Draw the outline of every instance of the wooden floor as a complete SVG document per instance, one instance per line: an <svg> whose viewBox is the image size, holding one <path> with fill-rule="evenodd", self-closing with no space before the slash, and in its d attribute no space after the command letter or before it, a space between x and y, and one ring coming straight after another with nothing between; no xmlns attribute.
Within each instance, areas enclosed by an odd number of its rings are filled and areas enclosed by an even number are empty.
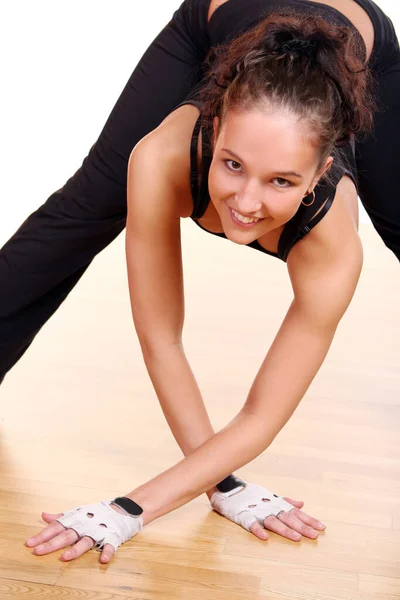
<svg viewBox="0 0 400 600"><path fill-rule="evenodd" d="M60 551L46 557L35 557L23 541L42 527L41 511L56 512L128 491L181 459L181 453L167 427L143 365L131 318L125 268L123 235L95 261L84 278L37 338L34 344L6 379L0 391L0 599L9 598L215 600L255 599L282 600L395 600L400 598L400 331L400 272L398 263L368 224L361 226L365 249L365 266L356 296L341 324L325 364L291 420L266 452L237 473L280 494L305 501L305 510L329 525L317 542L306 539L297 544L271 533L267 544L210 510L206 495L146 526L137 537L123 545L109 565L99 565L99 552L91 552L69 564L59 561ZM205 234L189 222L184 225L187 312L184 343L215 427L220 429L239 411L253 378L277 330L291 300L291 290L283 262Z"/></svg>

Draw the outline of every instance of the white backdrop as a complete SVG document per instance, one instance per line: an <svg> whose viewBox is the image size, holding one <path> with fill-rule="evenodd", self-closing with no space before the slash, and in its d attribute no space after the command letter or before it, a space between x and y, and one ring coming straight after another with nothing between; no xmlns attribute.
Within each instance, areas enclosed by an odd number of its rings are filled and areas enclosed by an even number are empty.
<svg viewBox="0 0 400 600"><path fill-rule="evenodd" d="M136 0L41 0L14 0L2 3L0 12L1 20L0 48L2 67L0 106L1 153L0 226L0 246L6 241L24 219L41 204L73 174L98 136L106 119L135 65L150 42L169 19L180 0L164 0L157 2L140 2ZM400 33L400 8L398 0L379 0L379 4L394 21L396 28Z"/></svg>

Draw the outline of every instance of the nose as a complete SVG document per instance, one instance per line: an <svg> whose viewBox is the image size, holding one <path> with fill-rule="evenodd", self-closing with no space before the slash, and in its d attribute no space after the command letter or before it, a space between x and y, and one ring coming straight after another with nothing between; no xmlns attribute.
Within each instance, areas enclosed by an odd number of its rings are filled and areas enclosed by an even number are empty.
<svg viewBox="0 0 400 600"><path fill-rule="evenodd" d="M235 199L235 203L239 212L245 215L250 215L260 211L263 206L265 199L265 190L263 193L262 187L253 182L254 183L248 182L242 189L237 192Z"/></svg>

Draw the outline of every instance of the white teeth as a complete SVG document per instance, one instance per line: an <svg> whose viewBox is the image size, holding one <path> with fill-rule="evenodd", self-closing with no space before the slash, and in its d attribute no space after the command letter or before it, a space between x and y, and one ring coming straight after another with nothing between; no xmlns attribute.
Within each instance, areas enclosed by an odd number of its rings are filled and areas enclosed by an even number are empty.
<svg viewBox="0 0 400 600"><path fill-rule="evenodd" d="M231 209L235 217L240 221L246 224L257 222L261 219L258 218L252 218L246 217L235 211L236 210Z"/></svg>

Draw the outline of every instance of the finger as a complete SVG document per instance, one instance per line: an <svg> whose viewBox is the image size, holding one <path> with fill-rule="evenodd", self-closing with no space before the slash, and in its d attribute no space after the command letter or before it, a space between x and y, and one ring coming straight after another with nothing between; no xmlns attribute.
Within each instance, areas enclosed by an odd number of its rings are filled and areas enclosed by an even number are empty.
<svg viewBox="0 0 400 600"><path fill-rule="evenodd" d="M103 548L102 553L100 558L100 562L104 563L108 563L111 559L114 554L115 554L115 550L113 546L110 544L106 544Z"/></svg>
<svg viewBox="0 0 400 600"><path fill-rule="evenodd" d="M306 524L295 515L297 514L293 511L288 512L284 512L279 516L279 520L295 531L299 533L305 537L312 539L317 539L319 535L318 531Z"/></svg>
<svg viewBox="0 0 400 600"><path fill-rule="evenodd" d="M42 512L42 518L45 522L50 523L54 522L57 519L63 516L63 513L59 513L57 514Z"/></svg>
<svg viewBox="0 0 400 600"><path fill-rule="evenodd" d="M280 520L281 516L279 519L274 516L270 516L265 519L264 523L264 527L269 530L290 540L295 541L300 541L302 538L301 534L290 527Z"/></svg>
<svg viewBox="0 0 400 600"><path fill-rule="evenodd" d="M296 511L292 511L297 517L299 519L304 523L309 526L317 530L323 531L326 529L326 525L323 523L314 518L300 510Z"/></svg>
<svg viewBox="0 0 400 600"><path fill-rule="evenodd" d="M74 544L79 538L78 534L72 529L67 529L62 532L51 539L45 543L42 543L34 549L34 553L38 555L45 555L70 545Z"/></svg>
<svg viewBox="0 0 400 600"><path fill-rule="evenodd" d="M270 538L265 528L258 522L256 522L251 525L250 530L255 536L264 541Z"/></svg>
<svg viewBox="0 0 400 600"><path fill-rule="evenodd" d="M73 547L69 549L62 554L60 558L63 560L68 561L74 560L93 548L95 544L94 540L91 537L85 536L83 538L73 545Z"/></svg>
<svg viewBox="0 0 400 600"><path fill-rule="evenodd" d="M25 542L28 547L34 547L53 538L67 529L59 522L54 521L45 528L38 534L30 538Z"/></svg>
<svg viewBox="0 0 400 600"><path fill-rule="evenodd" d="M284 501L285 500L297 508L301 509L304 506L304 502L302 501L298 501L291 499L287 497L283 497Z"/></svg>

